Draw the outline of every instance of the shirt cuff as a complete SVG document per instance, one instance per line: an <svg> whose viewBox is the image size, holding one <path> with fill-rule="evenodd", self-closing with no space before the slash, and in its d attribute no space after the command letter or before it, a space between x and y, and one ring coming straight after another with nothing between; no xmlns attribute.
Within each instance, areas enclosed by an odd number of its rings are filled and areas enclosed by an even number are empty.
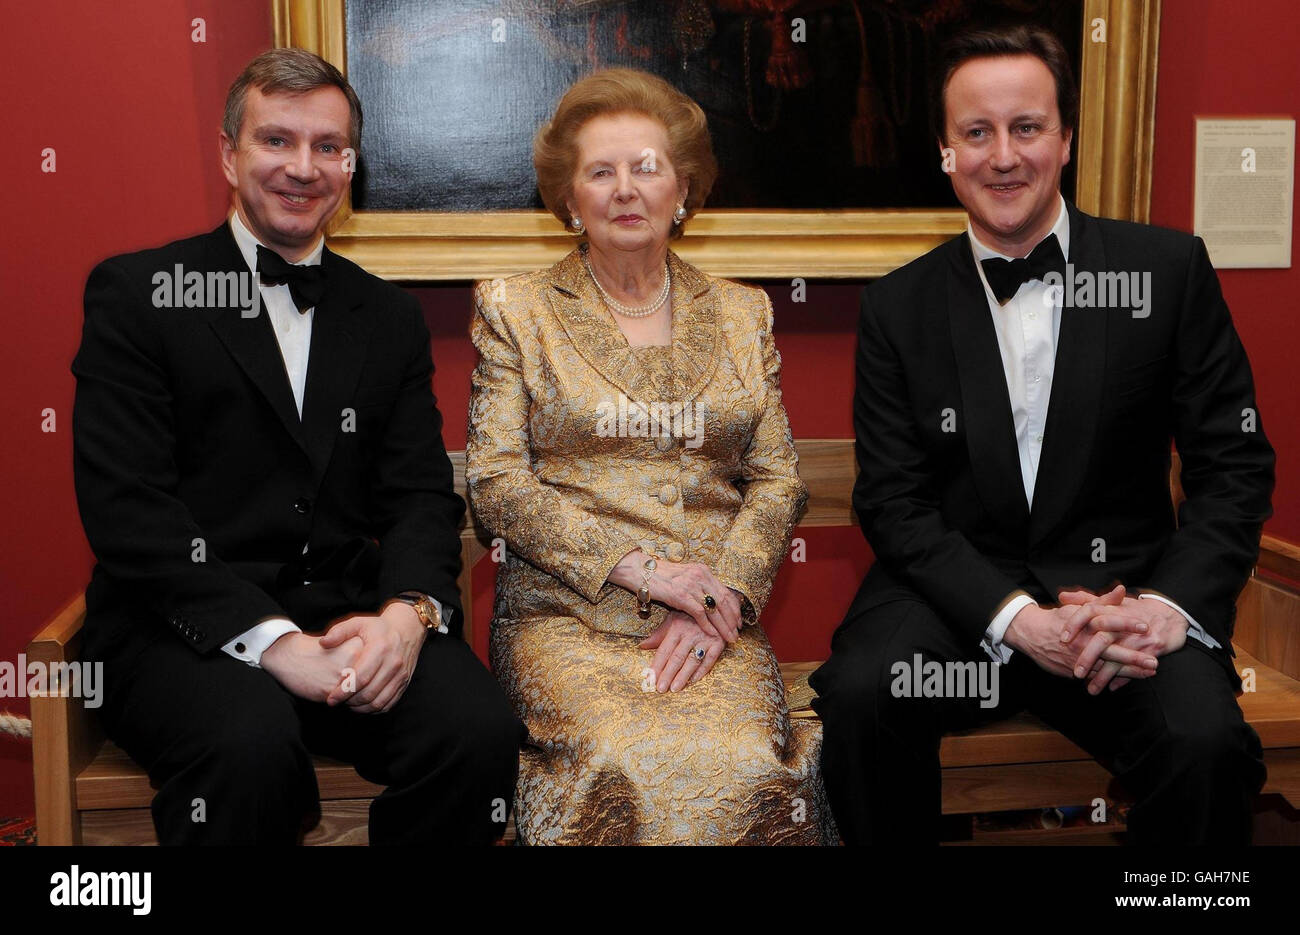
<svg viewBox="0 0 1300 935"><path fill-rule="evenodd" d="M1206 632L1186 611L1173 601L1161 595L1152 593L1140 593L1138 599L1154 599L1166 604L1184 616L1188 622L1187 636L1196 639L1200 642L1214 649L1222 649L1221 644Z"/></svg>
<svg viewBox="0 0 1300 935"><path fill-rule="evenodd" d="M231 656L252 666L260 668L260 661L263 653L280 637L287 633L301 632L300 628L286 617L270 617L223 645L222 650Z"/></svg>
<svg viewBox="0 0 1300 935"><path fill-rule="evenodd" d="M449 633L448 625L451 621L451 617L454 613L454 608L450 610L445 609L439 600L430 595L426 595L438 610L441 624L437 631L443 634Z"/></svg>
<svg viewBox="0 0 1300 935"><path fill-rule="evenodd" d="M1002 664L1009 662L1014 650L1002 642L1006 632L1012 620L1021 609L1036 603L1033 598L1025 594L1019 594L1008 601L993 619L986 630L985 636L980 645L995 663Z"/></svg>

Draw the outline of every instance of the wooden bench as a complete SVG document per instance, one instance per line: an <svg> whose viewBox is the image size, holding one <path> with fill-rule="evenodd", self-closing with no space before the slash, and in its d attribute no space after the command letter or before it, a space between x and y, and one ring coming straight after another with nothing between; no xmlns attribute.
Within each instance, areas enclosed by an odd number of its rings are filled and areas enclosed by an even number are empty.
<svg viewBox="0 0 1300 935"><path fill-rule="evenodd" d="M156 842L149 807L154 792L144 771L103 737L96 717L72 699L54 697L31 698L38 838L40 844L144 844ZM974 730L944 737L941 748L944 814L982 813L1088 803L1101 794L1113 801L1119 795L1108 772L1068 739L1027 714ZM1292 807L1300 807L1300 592L1283 584L1254 576L1241 595L1235 637L1238 671L1254 668L1257 691L1240 696L1243 713L1262 738L1269 775L1264 792L1281 794ZM811 492L802 526L840 526L856 524L849 501L855 472L851 440L799 441L801 473ZM316 769L321 801L320 821L304 840L309 844L366 844L368 804L381 788L361 779L349 765L317 757ZM78 659L85 606L79 596L42 629L27 648L27 658L50 664ZM471 571L490 547L485 536L471 525L462 532L463 568L460 579L468 641L473 621ZM1259 566L1300 581L1300 548L1267 536L1262 543ZM820 662L796 662L781 666L791 696L806 697L806 677ZM464 493L463 452L454 452L458 489ZM795 701L797 718L815 716L805 705ZM1170 488L1178 499L1176 469Z"/></svg>

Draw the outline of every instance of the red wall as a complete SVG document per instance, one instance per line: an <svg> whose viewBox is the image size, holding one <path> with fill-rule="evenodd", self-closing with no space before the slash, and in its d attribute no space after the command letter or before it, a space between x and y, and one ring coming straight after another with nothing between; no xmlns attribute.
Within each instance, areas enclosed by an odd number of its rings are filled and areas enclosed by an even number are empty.
<svg viewBox="0 0 1300 935"><path fill-rule="evenodd" d="M5 316L0 368L6 382L0 403L9 443L0 448L0 510L7 534L0 540L0 660L14 660L41 623L83 587L91 565L72 495L70 421L73 384L68 367L79 341L82 289L89 270L98 259L209 229L221 218L227 200L217 162L216 136L226 86L247 59L271 43L269 0L125 2L108 7L92 0L66 0L57 4L29 4L0 37L14 142L2 152L11 208L0 255L0 315ZM1300 66L1272 24L1291 18L1291 0L1258 0L1248 17L1226 0L1184 0L1164 4L1152 212L1154 223L1190 229L1193 113L1291 113ZM785 361L785 395L795 437L851 437L853 315L860 283L812 285L804 305L791 305L787 288L769 283L778 318L777 339ZM1300 494L1291 465L1300 448L1300 427L1290 415L1293 297L1300 288L1300 270L1223 271L1224 289L1254 364L1265 425L1279 453L1279 485L1270 532L1300 542ZM870 558L857 530L803 529L808 561L784 566L764 623L782 659L821 658ZM445 415L447 447L462 448L472 350L468 342L469 294L465 285L416 287L435 337L436 389ZM0 737L0 816L32 814L30 746ZM475 573L478 643L486 639L492 568L485 560ZM42 174L40 152L49 145L57 151L57 173ZM195 45L190 38L192 18L206 19L207 43ZM56 409L57 431L41 433L41 410ZM0 699L0 709L26 714L25 701Z"/></svg>
<svg viewBox="0 0 1300 935"><path fill-rule="evenodd" d="M68 369L80 338L82 290L92 265L110 255L154 245L214 227L225 211L228 195L219 167L217 141L226 88L245 62L272 43L269 0L131 0L111 5L93 0L61 0L57 3L24 3L21 15L7 16L0 38L7 130L13 134L1 156L9 208L0 260L0 309L4 330L0 346L0 413L7 443L0 447L0 510L6 534L0 538L0 659L13 662L40 625L85 586L91 564L73 496L71 461L71 411L74 383ZM33 813L30 745L0 736L0 816ZM26 715L26 699L0 699L0 709ZM55 148L56 172L41 172L41 151ZM193 18L206 21L206 43L191 41ZM41 411L54 408L56 432L41 432Z"/></svg>
<svg viewBox="0 0 1300 935"><path fill-rule="evenodd" d="M1300 64L1293 41L1284 40L1281 24L1296 26L1297 10L1292 0L1270 0L1249 4L1249 12L1230 0L1180 0L1166 3L1161 29L1151 214L1152 223L1189 231L1193 223L1194 119L1196 115L1284 115L1294 118L1300 93ZM1300 542L1300 491L1295 466L1300 454L1300 439L1294 357L1300 332L1295 296L1300 293L1300 267L1296 263L1298 239L1293 225L1290 269L1251 270L1227 269L1219 273L1222 288L1253 366L1262 423L1278 455L1274 516L1265 531L1292 542Z"/></svg>

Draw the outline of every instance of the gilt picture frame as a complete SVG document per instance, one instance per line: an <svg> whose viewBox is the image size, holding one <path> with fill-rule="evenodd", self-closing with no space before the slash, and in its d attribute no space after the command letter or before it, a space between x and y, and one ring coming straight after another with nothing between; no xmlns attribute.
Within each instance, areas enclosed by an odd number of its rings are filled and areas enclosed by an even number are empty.
<svg viewBox="0 0 1300 935"><path fill-rule="evenodd" d="M965 214L958 208L896 206L885 208L736 208L706 206L674 249L690 262L714 275L746 279L861 279L882 275L922 254L965 229ZM1083 0L1079 60L1080 113L1075 146L1073 199L1084 211L1108 217L1146 222L1149 210L1160 0ZM408 281L471 280L503 276L549 266L572 248L573 238L549 212L536 208L512 210L396 210L355 208L348 198L330 223L330 247L384 278ZM348 74L347 0L272 0L275 43L313 50ZM489 27L496 8L484 5L484 25ZM516 0L540 5L544 0Z"/></svg>

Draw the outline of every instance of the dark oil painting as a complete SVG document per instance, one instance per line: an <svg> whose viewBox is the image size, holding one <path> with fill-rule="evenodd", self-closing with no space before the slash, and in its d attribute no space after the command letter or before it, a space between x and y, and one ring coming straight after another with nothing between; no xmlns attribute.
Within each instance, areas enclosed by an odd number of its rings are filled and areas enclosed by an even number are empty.
<svg viewBox="0 0 1300 935"><path fill-rule="evenodd" d="M1082 0L508 0L496 4L462 0L347 0L346 29L348 74L366 107L363 146L353 205L362 210L457 212L541 207L531 163L532 139L570 83L601 67L634 67L659 74L696 100L707 114L721 172L708 204L713 207L803 210L957 206L929 127L927 74L943 37L972 23L1033 22L1051 28L1071 51L1077 73L1082 37ZM1073 163L1062 182L1066 192L1074 191Z"/></svg>

